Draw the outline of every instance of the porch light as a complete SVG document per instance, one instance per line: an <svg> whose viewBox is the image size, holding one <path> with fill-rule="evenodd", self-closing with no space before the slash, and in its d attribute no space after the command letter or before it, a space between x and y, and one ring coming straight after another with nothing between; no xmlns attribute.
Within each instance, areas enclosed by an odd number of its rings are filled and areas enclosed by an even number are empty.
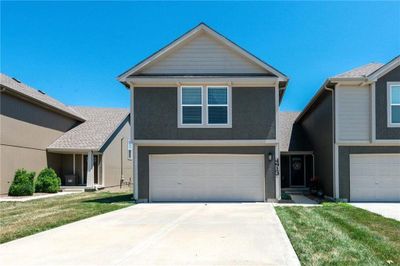
<svg viewBox="0 0 400 266"><path fill-rule="evenodd" d="M268 155L268 160L271 161L272 161L273 157L272 153L270 152Z"/></svg>

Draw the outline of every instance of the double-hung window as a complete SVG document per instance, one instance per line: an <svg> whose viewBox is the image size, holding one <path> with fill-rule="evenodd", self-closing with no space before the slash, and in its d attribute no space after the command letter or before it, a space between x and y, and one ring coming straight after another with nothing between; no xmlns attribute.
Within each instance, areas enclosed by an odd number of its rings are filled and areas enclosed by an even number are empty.
<svg viewBox="0 0 400 266"><path fill-rule="evenodd" d="M179 127L213 128L224 127L231 127L231 113L230 100L231 96L230 87L226 86L181 86L179 89L179 102L178 113Z"/></svg>
<svg viewBox="0 0 400 266"><path fill-rule="evenodd" d="M228 110L229 106L228 105L228 87L224 87L209 86L207 89L207 119L209 125L224 125L228 124Z"/></svg>
<svg viewBox="0 0 400 266"><path fill-rule="evenodd" d="M393 83L389 83L388 90L388 125L392 127L400 127L400 82L391 82Z"/></svg>
<svg viewBox="0 0 400 266"><path fill-rule="evenodd" d="M181 87L181 125L203 125L203 87L198 87L192 86L194 87Z"/></svg>

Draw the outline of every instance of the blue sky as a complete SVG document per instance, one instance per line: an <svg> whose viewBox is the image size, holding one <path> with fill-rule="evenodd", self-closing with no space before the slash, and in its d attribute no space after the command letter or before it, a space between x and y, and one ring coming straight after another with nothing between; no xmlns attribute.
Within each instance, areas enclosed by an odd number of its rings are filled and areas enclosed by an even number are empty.
<svg viewBox="0 0 400 266"><path fill-rule="evenodd" d="M290 80L286 94L281 106L282 110L301 110L327 77L369 62L387 62L400 53L400 2L391 2L185 2L119 2L1 2L1 71L43 91L69 105L82 105L112 107L129 107L128 91L115 79L118 75L199 23L204 22L233 41L289 76Z"/></svg>

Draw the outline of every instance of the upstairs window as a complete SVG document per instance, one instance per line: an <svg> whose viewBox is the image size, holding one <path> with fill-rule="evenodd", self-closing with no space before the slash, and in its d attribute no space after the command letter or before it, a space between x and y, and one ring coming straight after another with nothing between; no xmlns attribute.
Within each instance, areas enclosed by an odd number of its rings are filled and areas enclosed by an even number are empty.
<svg viewBox="0 0 400 266"><path fill-rule="evenodd" d="M215 124L224 125L228 124L228 87L207 87L208 103L207 111L208 115L208 124Z"/></svg>
<svg viewBox="0 0 400 266"><path fill-rule="evenodd" d="M179 119L178 127L189 128L226 128L231 127L231 109L230 105L231 91L230 87L226 86L181 86L178 90L178 100L179 104L178 111L178 121Z"/></svg>
<svg viewBox="0 0 400 266"><path fill-rule="evenodd" d="M389 85L388 96L388 121L389 126L394 127L400 127L400 81L399 83L395 82L397 83L392 83Z"/></svg>
<svg viewBox="0 0 400 266"><path fill-rule="evenodd" d="M181 107L182 119L182 124L187 125L201 125L203 120L202 119L202 112L203 108L202 101L203 96L202 95L202 87L182 87Z"/></svg>

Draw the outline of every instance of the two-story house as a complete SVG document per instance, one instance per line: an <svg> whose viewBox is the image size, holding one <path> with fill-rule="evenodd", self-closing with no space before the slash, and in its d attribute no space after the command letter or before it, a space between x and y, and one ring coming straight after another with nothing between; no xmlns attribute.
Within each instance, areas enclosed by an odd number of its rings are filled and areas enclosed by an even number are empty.
<svg viewBox="0 0 400 266"><path fill-rule="evenodd" d="M280 198L279 140L279 106L289 79L277 70L202 23L121 75L118 79L131 91L132 137L134 141L135 199L142 201L264 201Z"/></svg>
<svg viewBox="0 0 400 266"><path fill-rule="evenodd" d="M367 64L327 79L314 97L295 121L295 125L300 125L310 141L315 159L315 174L320 180L321 185L327 196L353 201L400 201L400 55L386 64L374 63Z"/></svg>
<svg viewBox="0 0 400 266"><path fill-rule="evenodd" d="M133 128L130 135L134 142L135 199L141 201L271 201L281 198L281 189L305 191L311 186L321 189L329 197L355 201L400 201L400 77L399 56L387 64L369 64L328 79L302 113L280 112L279 107L289 79L277 70L202 23L157 52L139 63L117 78L131 91L131 116Z"/></svg>

